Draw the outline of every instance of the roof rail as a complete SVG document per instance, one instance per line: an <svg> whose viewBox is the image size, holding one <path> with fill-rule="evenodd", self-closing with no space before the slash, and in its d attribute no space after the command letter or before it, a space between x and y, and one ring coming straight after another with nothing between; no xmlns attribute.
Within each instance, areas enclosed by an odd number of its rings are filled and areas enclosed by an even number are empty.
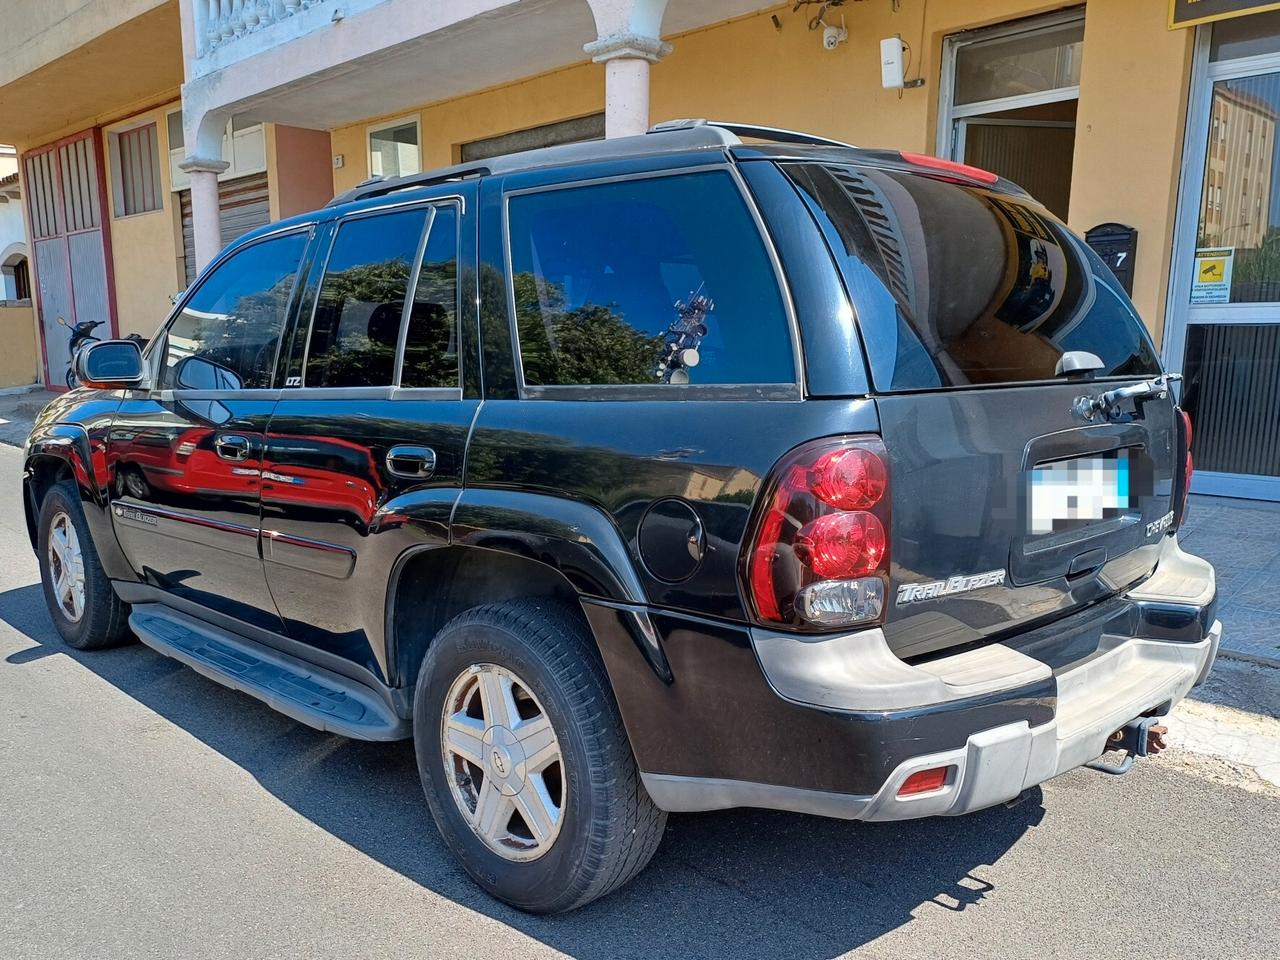
<svg viewBox="0 0 1280 960"><path fill-rule="evenodd" d="M368 198L382 196L396 191L488 175L491 171L488 165L479 163L464 163L416 174L387 178L376 176L368 179L330 201L326 206L330 207Z"/></svg>
<svg viewBox="0 0 1280 960"><path fill-rule="evenodd" d="M740 138L744 137L778 143L787 143L828 146L857 149L852 144L803 132L752 124L729 121L719 121L699 118L667 121L651 127L648 133L660 133L704 127L712 127L721 129Z"/></svg>
<svg viewBox="0 0 1280 960"><path fill-rule="evenodd" d="M750 124L685 118L661 123L648 130L649 135L566 144L499 156L410 175L390 178L371 178L328 202L329 207L385 195L402 190L562 164L598 161L683 150L713 149L740 145L745 138L774 142L849 148L849 144L800 132Z"/></svg>

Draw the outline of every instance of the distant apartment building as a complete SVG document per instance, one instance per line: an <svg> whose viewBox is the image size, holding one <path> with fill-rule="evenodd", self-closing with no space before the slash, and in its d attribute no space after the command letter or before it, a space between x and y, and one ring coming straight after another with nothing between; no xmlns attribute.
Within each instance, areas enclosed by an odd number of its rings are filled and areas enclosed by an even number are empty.
<svg viewBox="0 0 1280 960"><path fill-rule="evenodd" d="M56 385L68 360L58 320L101 319L112 333L150 333L224 243L255 226L318 206L370 176L393 176L555 143L640 133L653 123L680 117L720 118L808 131L848 142L925 153L990 168L1022 184L1080 232L1107 222L1136 230L1137 244L1108 253L1131 279L1132 296L1170 367L1188 375L1183 399L1197 417L1198 490L1280 499L1280 259L1269 246L1280 218L1275 121L1280 105L1280 12L1246 0L1090 0L1074 3L1014 0L325 0L15 0L0 33L0 142L16 143L42 345L42 378ZM882 40L900 45L901 81L882 75ZM1231 274L1218 283L1200 282L1206 246Z"/></svg>
<svg viewBox="0 0 1280 960"><path fill-rule="evenodd" d="M1272 173L1276 158L1275 142L1277 107L1265 97L1224 86L1215 86L1210 115L1210 132L1201 216L1201 246L1228 246L1250 249L1260 249L1271 227Z"/></svg>

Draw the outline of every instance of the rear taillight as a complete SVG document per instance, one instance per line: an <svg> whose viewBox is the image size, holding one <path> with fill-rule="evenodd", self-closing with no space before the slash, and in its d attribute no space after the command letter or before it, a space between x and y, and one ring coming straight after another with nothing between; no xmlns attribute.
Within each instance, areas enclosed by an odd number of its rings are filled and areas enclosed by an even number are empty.
<svg viewBox="0 0 1280 960"><path fill-rule="evenodd" d="M1188 500L1194 469L1191 449L1192 443L1192 424L1186 411L1180 408L1176 408L1178 419L1175 425L1178 431L1176 454L1178 461L1174 469L1180 469L1181 473L1174 508L1174 528L1180 526L1187 514Z"/></svg>
<svg viewBox="0 0 1280 960"><path fill-rule="evenodd" d="M889 566L889 482L886 451L880 437L855 436L820 440L794 449L778 463L767 483L747 555L746 579L756 616L763 621L803 628L871 624L881 619Z"/></svg>

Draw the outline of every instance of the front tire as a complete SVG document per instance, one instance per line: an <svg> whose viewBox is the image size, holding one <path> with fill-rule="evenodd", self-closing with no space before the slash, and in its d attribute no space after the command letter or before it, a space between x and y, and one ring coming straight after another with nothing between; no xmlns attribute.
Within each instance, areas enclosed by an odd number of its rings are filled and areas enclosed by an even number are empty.
<svg viewBox="0 0 1280 960"><path fill-rule="evenodd" d="M68 645L79 650L98 650L118 645L131 639L127 622L130 608L118 598L100 563L82 508L77 488L69 481L51 486L41 503L38 527L39 559L44 596L55 627Z"/></svg>
<svg viewBox="0 0 1280 960"><path fill-rule="evenodd" d="M523 599L473 608L452 620L432 642L418 678L414 704L414 732L418 766L432 814L447 845L478 884L495 897L530 913L556 913L579 907L623 885L643 869L657 849L667 820L645 791L594 641L580 617L559 603Z"/></svg>

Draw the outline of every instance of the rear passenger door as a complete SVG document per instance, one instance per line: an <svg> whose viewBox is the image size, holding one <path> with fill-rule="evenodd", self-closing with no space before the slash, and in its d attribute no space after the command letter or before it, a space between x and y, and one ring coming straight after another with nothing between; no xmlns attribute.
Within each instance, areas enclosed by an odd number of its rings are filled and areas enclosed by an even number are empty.
<svg viewBox="0 0 1280 960"><path fill-rule="evenodd" d="M292 341L285 389L268 425L262 469L262 551L270 589L290 637L387 680L386 653L382 638L388 575L404 550L447 542L448 518L461 481L466 437L479 400L475 337L461 321L464 298L474 304L474 230L469 221L470 184L462 190L427 201L389 204L340 217L330 228L327 252L316 259Z"/></svg>

